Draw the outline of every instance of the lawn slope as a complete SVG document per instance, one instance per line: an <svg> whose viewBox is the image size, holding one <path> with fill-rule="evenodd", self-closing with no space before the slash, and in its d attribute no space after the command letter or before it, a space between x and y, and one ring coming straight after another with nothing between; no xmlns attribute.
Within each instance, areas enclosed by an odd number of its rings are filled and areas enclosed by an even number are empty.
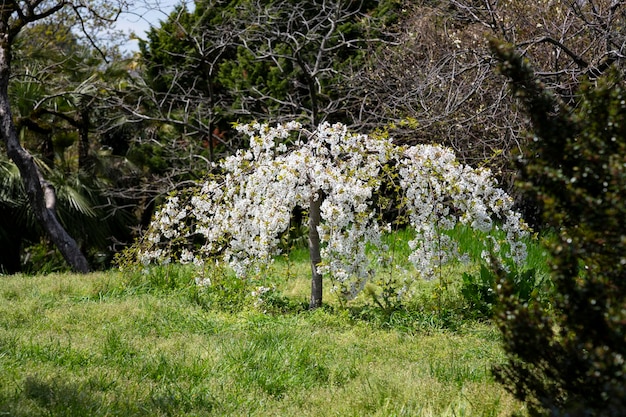
<svg viewBox="0 0 626 417"><path fill-rule="evenodd" d="M413 327L410 320L397 328L391 319L384 324L357 317L347 309L326 307L312 312L293 307L281 313L265 313L251 306L230 311L200 302L194 289L184 285L158 290L133 281L117 272L84 275L0 276L0 416L377 416L486 416L523 415L523 407L492 380L490 366L504 360L496 330L488 324L468 321L451 329L422 321Z"/></svg>

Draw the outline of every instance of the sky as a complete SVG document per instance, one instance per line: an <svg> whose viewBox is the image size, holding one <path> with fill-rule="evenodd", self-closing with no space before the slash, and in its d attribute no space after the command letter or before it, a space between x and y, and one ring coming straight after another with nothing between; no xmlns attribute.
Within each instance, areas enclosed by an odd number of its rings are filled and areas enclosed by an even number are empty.
<svg viewBox="0 0 626 417"><path fill-rule="evenodd" d="M120 30L129 35L134 32L141 38L145 38L145 32L148 31L151 25L158 25L159 21L164 21L176 5L183 3L183 0L139 0L134 2L128 11L120 15L115 25L116 29ZM131 53L138 50L138 40L130 40L122 47L125 51Z"/></svg>

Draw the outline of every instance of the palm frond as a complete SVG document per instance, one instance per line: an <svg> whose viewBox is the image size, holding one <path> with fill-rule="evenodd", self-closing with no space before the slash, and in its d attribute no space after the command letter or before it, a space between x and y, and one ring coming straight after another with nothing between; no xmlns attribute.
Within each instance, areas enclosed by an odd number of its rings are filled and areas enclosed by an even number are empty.
<svg viewBox="0 0 626 417"><path fill-rule="evenodd" d="M0 203L12 207L19 207L26 204L26 197L21 180L21 176L16 165L11 161L2 157L0 160Z"/></svg>
<svg viewBox="0 0 626 417"><path fill-rule="evenodd" d="M93 208L92 204L86 196L77 189L69 184L63 184L57 188L57 200L64 206L66 206L77 212L89 217L96 217L97 213Z"/></svg>

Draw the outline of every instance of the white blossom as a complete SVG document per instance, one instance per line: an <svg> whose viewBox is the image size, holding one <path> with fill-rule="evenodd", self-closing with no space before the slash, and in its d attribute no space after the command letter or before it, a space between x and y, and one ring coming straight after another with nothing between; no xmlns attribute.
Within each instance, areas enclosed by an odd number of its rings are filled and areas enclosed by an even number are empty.
<svg viewBox="0 0 626 417"><path fill-rule="evenodd" d="M311 133L296 121L274 126L258 123L237 126L237 130L249 138L250 147L224 159L218 166L223 175L208 179L185 198L182 194L169 197L157 213L143 241L140 257L142 264L161 263L171 259L202 265L207 258L228 264L239 277L244 278L257 271L259 265L269 263L277 253L281 234L289 229L291 216L296 207L307 209L310 198L321 199L321 222L318 227L321 243L322 262L316 269L331 279L333 290L348 298L356 297L371 277L370 258L377 259L378 255L366 253L367 246L383 250L381 236L391 225L379 223L373 197L381 184L381 173L385 164L396 167L410 224L416 237L408 243L411 250L409 257L421 279L433 279L437 269L449 262L468 258L467 254L460 253L456 242L444 233L461 223L489 236L482 241L484 258L488 261L492 253L508 250L507 256L519 264L525 260L526 248L521 239L529 232L518 213L512 210L512 199L500 189L489 171L460 164L450 149L435 145L421 145L405 148L396 146L387 138L350 133L345 125L324 123ZM408 277L397 287L396 296L400 298L408 294L412 278ZM499 226L506 236L504 245L492 236ZM284 143L289 137L297 146L290 150ZM207 280L198 278L199 285L207 285Z"/></svg>

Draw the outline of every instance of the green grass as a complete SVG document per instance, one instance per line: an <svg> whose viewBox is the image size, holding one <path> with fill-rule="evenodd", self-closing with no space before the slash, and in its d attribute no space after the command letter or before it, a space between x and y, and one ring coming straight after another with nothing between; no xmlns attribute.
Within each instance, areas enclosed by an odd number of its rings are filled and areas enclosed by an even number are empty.
<svg viewBox="0 0 626 417"><path fill-rule="evenodd" d="M224 275L209 292L198 291L189 270L174 268L149 275L125 275L115 272L84 275L0 276L0 416L462 416L485 416L524 415L524 409L490 376L490 367L504 360L497 331L489 324L464 319L449 309L438 309L425 288L421 307L403 311L381 312L363 302L341 309L331 301L318 311L305 311L308 283L306 259L291 263L289 275L279 262L274 273L280 277L276 297L268 302L269 313L253 307L246 285L226 291L231 279Z"/></svg>
<svg viewBox="0 0 626 417"><path fill-rule="evenodd" d="M250 281L237 280L228 270L209 270L212 285L204 290L195 285L195 271L189 267L171 266L154 268L147 272L106 272L83 276L68 274L0 276L0 416L437 416L525 416L524 407L492 379L490 367L505 360L496 328L475 312L461 293L462 274L478 270L478 264L451 263L442 270L442 281L415 281L412 297L401 304L382 306L372 302L371 294L381 293L375 285L355 300L345 305L325 288L325 307L312 312L307 309L310 286L310 268L306 248L297 248ZM416 273L406 259L411 232L401 231L385 237L396 268L380 264L377 276L390 279ZM546 258L539 246L530 241L527 268L537 269L539 275L546 274ZM480 255L480 244L465 230L455 229L462 251ZM271 288L259 306L251 292L261 285Z"/></svg>

